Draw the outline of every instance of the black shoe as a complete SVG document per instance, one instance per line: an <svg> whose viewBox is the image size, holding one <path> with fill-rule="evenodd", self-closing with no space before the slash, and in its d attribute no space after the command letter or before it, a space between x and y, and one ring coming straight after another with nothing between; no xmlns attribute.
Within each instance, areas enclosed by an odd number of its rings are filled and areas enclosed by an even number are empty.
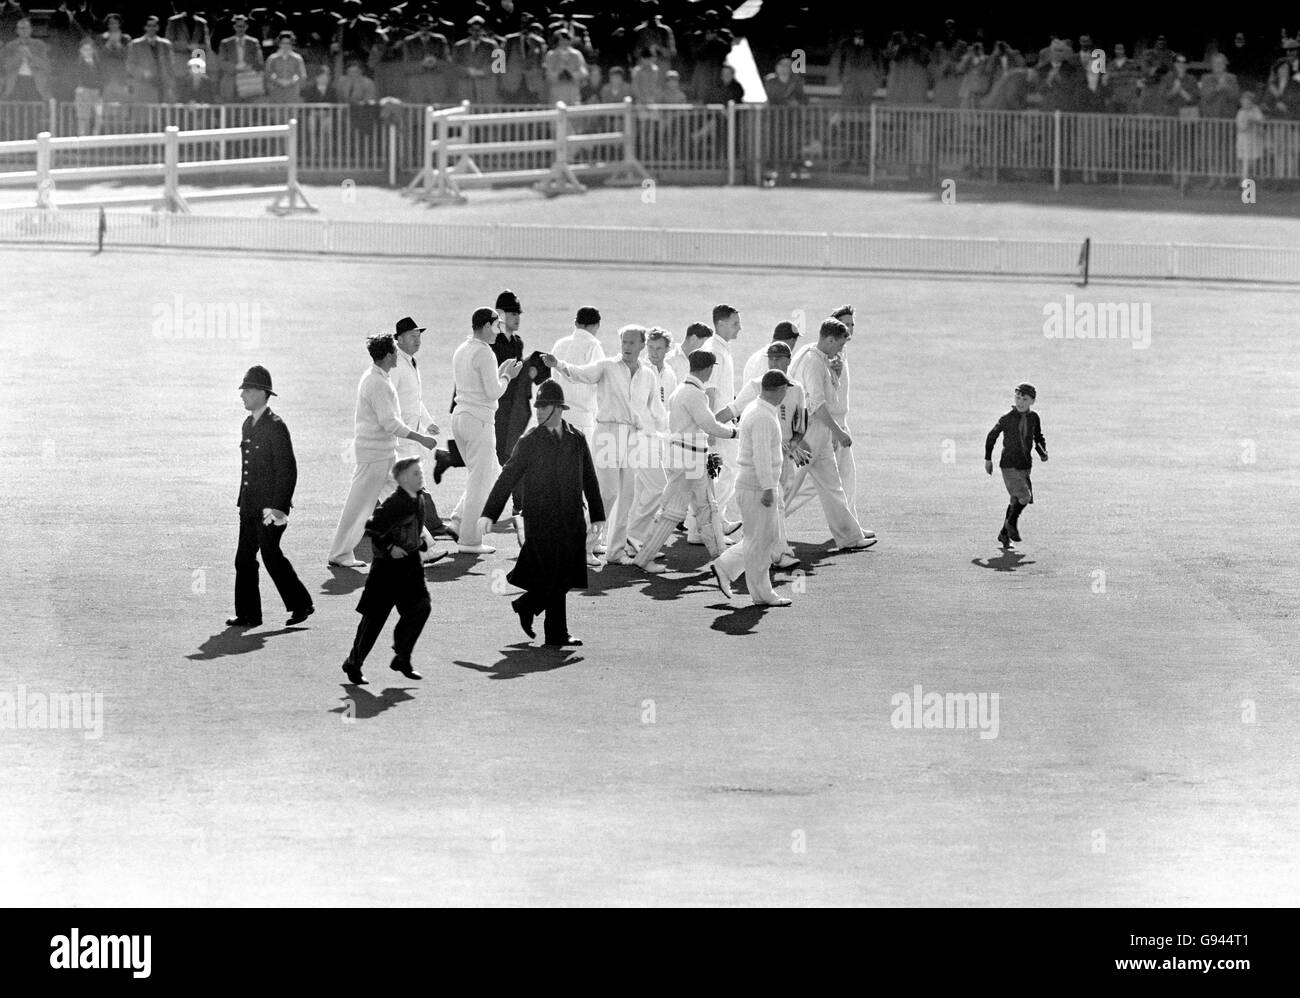
<svg viewBox="0 0 1300 998"><path fill-rule="evenodd" d="M435 450L435 461L433 475L434 484L440 484L443 476L445 472L450 466L449 456L447 451L442 449Z"/></svg>
<svg viewBox="0 0 1300 998"><path fill-rule="evenodd" d="M367 681L362 673L360 665L353 662L350 656L343 664L342 668L351 684L358 685L368 685Z"/></svg>
<svg viewBox="0 0 1300 998"><path fill-rule="evenodd" d="M533 612L520 608L519 604L520 600L516 599L511 604L512 609L518 614L521 627L528 637L532 638L536 637L533 627L533 622L535 616Z"/></svg>
<svg viewBox="0 0 1300 998"><path fill-rule="evenodd" d="M1006 531L1011 541L1016 542L1021 542L1021 537L1019 534L1017 525L1009 523L1006 528Z"/></svg>
<svg viewBox="0 0 1300 998"><path fill-rule="evenodd" d="M1005 525L996 538L1003 548L1011 547L1011 540L1005 527Z"/></svg>
<svg viewBox="0 0 1300 998"><path fill-rule="evenodd" d="M410 679L419 680L424 677L414 669L409 659L395 656L390 664L390 668Z"/></svg>
<svg viewBox="0 0 1300 998"><path fill-rule="evenodd" d="M315 612L314 605L309 605L304 608L295 610L286 622L287 627L302 623L311 615Z"/></svg>
<svg viewBox="0 0 1300 998"><path fill-rule="evenodd" d="M240 616L229 618L225 622L228 627L236 627L249 628L261 626L263 621L259 618L253 619Z"/></svg>
<svg viewBox="0 0 1300 998"><path fill-rule="evenodd" d="M584 645L582 640L567 636L562 641L546 641L545 644L552 647L579 646Z"/></svg>

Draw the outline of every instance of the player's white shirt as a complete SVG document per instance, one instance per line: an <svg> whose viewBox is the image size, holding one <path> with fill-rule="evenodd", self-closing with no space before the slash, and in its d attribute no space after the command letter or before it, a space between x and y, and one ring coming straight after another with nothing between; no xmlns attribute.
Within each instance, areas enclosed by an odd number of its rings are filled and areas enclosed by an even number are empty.
<svg viewBox="0 0 1300 998"><path fill-rule="evenodd" d="M746 384L759 377L769 369L766 345L750 355L745 364L742 375L742 384Z"/></svg>
<svg viewBox="0 0 1300 998"><path fill-rule="evenodd" d="M806 401L803 386L796 382L787 391L783 401L777 410L782 430L782 443L790 443L797 427L801 432L804 428L805 416L803 410ZM750 403L761 397L761 375L744 384L731 407L733 412L743 413Z"/></svg>
<svg viewBox="0 0 1300 998"><path fill-rule="evenodd" d="M846 425L850 395L850 379L847 347L840 352L841 370L837 373L830 367L824 355L817 351L817 343L811 343L796 351L789 369L790 379L799 381L806 386L810 414L820 405L823 398L826 403L828 412L837 422ZM822 391L817 388L824 380L826 385ZM818 354L817 358L809 357L814 351ZM822 363L809 365L819 359Z"/></svg>
<svg viewBox="0 0 1300 998"><path fill-rule="evenodd" d="M412 356L398 347L397 352L397 363L390 373L390 380L397 393L401 418L409 427L423 431L435 422L423 401L422 382L417 364Z"/></svg>
<svg viewBox="0 0 1300 998"><path fill-rule="evenodd" d="M575 328L570 334L557 340L550 352L558 359L574 366L583 366L605 358L605 353L598 339L585 329ZM570 406L570 413L578 422L595 423L597 408L597 387L593 384L580 383L564 376L557 369L552 376L564 387L566 403Z"/></svg>
<svg viewBox="0 0 1300 998"><path fill-rule="evenodd" d="M649 369L654 379L647 408L642 417L643 424L649 431L661 436L666 435L669 427L668 400L678 386L678 378L666 358L662 372L649 362L645 362L645 366Z"/></svg>
<svg viewBox="0 0 1300 998"><path fill-rule="evenodd" d="M716 360L711 377L705 387L715 387L717 391L715 400L718 407L729 404L736 396L734 361L731 344L720 337L716 335L708 341L708 349L715 354Z"/></svg>

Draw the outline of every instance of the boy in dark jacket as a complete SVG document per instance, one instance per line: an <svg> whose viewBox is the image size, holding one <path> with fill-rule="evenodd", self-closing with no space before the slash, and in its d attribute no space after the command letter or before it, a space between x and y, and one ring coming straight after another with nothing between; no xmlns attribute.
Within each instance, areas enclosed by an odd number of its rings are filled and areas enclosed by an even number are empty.
<svg viewBox="0 0 1300 998"><path fill-rule="evenodd" d="M431 496L423 488L423 476L419 458L397 460L392 473L398 487L376 510L367 523L365 533L371 540L374 558L357 611L362 614L351 651L342 667L351 684L366 685L361 668L395 605L400 615L394 633L392 669L411 679L422 679L411 664L411 653L431 611L430 597L425 582L420 553L428 543L422 538L422 528L427 527L432 535L440 528Z"/></svg>
<svg viewBox="0 0 1300 998"><path fill-rule="evenodd" d="M1030 474L1034 450L1046 463L1048 455L1039 417L1031 408L1036 400L1036 389L1030 384L1021 384L1014 391L1014 409L1001 417L986 438L985 467L988 474L992 474L992 451L999 434L1003 434L1003 450L999 464L1011 501L1007 509L1003 526L997 538L1005 549L1021 539L1017 526L1019 515L1027 505L1033 502Z"/></svg>

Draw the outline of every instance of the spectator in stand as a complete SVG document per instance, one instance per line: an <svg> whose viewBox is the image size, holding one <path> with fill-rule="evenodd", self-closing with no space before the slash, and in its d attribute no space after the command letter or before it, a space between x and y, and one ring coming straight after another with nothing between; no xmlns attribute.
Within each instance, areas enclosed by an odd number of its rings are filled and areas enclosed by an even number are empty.
<svg viewBox="0 0 1300 998"><path fill-rule="evenodd" d="M962 81L961 65L965 54L965 43L958 40L954 48L949 50L943 42L936 42L932 55L932 64L934 75L932 102L935 106L947 108L956 108L960 106L960 89Z"/></svg>
<svg viewBox="0 0 1300 998"><path fill-rule="evenodd" d="M638 63L632 68L631 85L632 96L637 104L646 105L660 103L664 87L663 71L658 64L651 49L643 48L638 51Z"/></svg>
<svg viewBox="0 0 1300 998"><path fill-rule="evenodd" d="M247 15L237 14L232 19L232 35L221 40L218 48L219 90L223 103L246 102L260 95L262 74L264 66L261 50L256 40L247 34L248 20Z"/></svg>
<svg viewBox="0 0 1300 998"><path fill-rule="evenodd" d="M1249 44L1245 33L1238 31L1234 36L1232 43L1224 52L1228 59L1228 64L1232 67L1242 89L1255 89L1263 84L1267 73L1266 60L1262 60L1256 46Z"/></svg>
<svg viewBox="0 0 1300 998"><path fill-rule="evenodd" d="M1010 68L1001 73L980 106L990 110L1025 110L1028 106L1029 96L1036 83L1036 71L1026 66L1012 64Z"/></svg>
<svg viewBox="0 0 1300 998"><path fill-rule="evenodd" d="M50 84L51 66L48 47L45 42L33 37L32 23L28 17L20 17L15 24L16 37L7 42L0 50L0 69L3 73L3 89L0 93L0 98L16 101L28 101L47 100L51 97Z"/></svg>
<svg viewBox="0 0 1300 998"><path fill-rule="evenodd" d="M378 91L373 79L365 75L362 63L355 58L347 63L344 76L336 84L335 91L340 102L355 106L360 106L374 104L378 99Z"/></svg>
<svg viewBox="0 0 1300 998"><path fill-rule="evenodd" d="M512 34L523 31L528 21L532 20L532 15L525 11L520 11L514 0L497 0L485 16L490 30L499 37L505 38Z"/></svg>
<svg viewBox="0 0 1300 998"><path fill-rule="evenodd" d="M867 106L872 102L884 79L884 69L880 54L876 47L867 42L865 26L860 25L854 28L851 36L842 40L836 47L831 58L831 77L838 80L841 88L841 104L848 106Z"/></svg>
<svg viewBox="0 0 1300 998"><path fill-rule="evenodd" d="M341 79L345 72L346 63L350 60L355 61L368 68L377 63L378 55L376 45L380 36L380 26L377 20L363 14L362 0L342 0L342 14L337 23L330 49L335 61L334 76Z"/></svg>
<svg viewBox="0 0 1300 998"><path fill-rule="evenodd" d="M266 60L267 94L271 104L295 104L301 101L302 86L306 83L307 72L304 60L295 50L296 37L292 31L284 30L278 37L278 49Z"/></svg>
<svg viewBox="0 0 1300 998"><path fill-rule="evenodd" d="M494 104L500 101L499 86L500 76L493 72L493 53L497 46L497 38L486 34L484 17L475 14L466 23L468 33L467 37L456 42L453 47L453 59L461 79L461 96L475 103Z"/></svg>
<svg viewBox="0 0 1300 998"><path fill-rule="evenodd" d="M95 41L92 37L85 37L80 44L76 59L69 72L69 83L72 88L78 136L95 135L101 133L103 122L103 68Z"/></svg>
<svg viewBox="0 0 1300 998"><path fill-rule="evenodd" d="M626 79L626 72L622 66L616 65L609 70L609 80L600 89L600 103L620 103L626 98L632 96L632 90Z"/></svg>
<svg viewBox="0 0 1300 998"><path fill-rule="evenodd" d="M571 43L570 32L562 30L555 33L553 46L543 59L543 69L548 85L548 99L552 104L559 101L569 104L581 104L581 88L587 77L588 73L585 58Z"/></svg>
<svg viewBox="0 0 1300 998"><path fill-rule="evenodd" d="M307 110L304 135L306 153L320 161L322 153L331 148L334 129L334 111L325 108ZM338 96L333 84L331 65L328 57L317 64L307 83L303 88L302 101L307 104L330 105L338 103Z"/></svg>
<svg viewBox="0 0 1300 998"><path fill-rule="evenodd" d="M649 13L647 20L636 26L633 43L637 50L648 49L652 52L656 62L665 68L670 67L678 54L674 32L663 20L657 9L657 0L642 0L642 5Z"/></svg>
<svg viewBox="0 0 1300 998"><path fill-rule="evenodd" d="M985 53L982 41L976 41L967 49L958 66L961 82L958 90L959 106L968 109L977 107L988 92L991 82L990 77L994 64Z"/></svg>
<svg viewBox="0 0 1300 998"><path fill-rule="evenodd" d="M662 99L665 104L686 104L690 102L681 84L680 74L675 70L669 70L665 75L665 84Z"/></svg>
<svg viewBox="0 0 1300 998"><path fill-rule="evenodd" d="M543 28L533 18L531 14L525 12L520 15L521 29L504 37L503 47L506 55L506 72L502 81L503 96L507 101L534 105L543 101L547 95L546 78L543 66L547 50Z"/></svg>
<svg viewBox="0 0 1300 998"><path fill-rule="evenodd" d="M1188 61L1184 54L1176 53L1173 71L1168 74L1162 90L1167 103L1167 114L1186 122L1199 118L1200 91L1195 80L1187 71ZM1190 132L1191 125L1180 125L1176 134L1173 170L1173 185L1185 194L1191 170L1195 167L1194 137Z"/></svg>
<svg viewBox="0 0 1300 998"><path fill-rule="evenodd" d="M80 42L91 33L92 23L90 14L85 8L85 0L64 0L50 15L46 29L46 38L51 64L51 76L50 87L52 96L61 101L75 100L71 78L78 57Z"/></svg>
<svg viewBox="0 0 1300 998"><path fill-rule="evenodd" d="M127 73L130 83L130 100L137 104L169 103L174 99L174 84L172 52L170 43L160 35L161 21L156 15L151 15L145 20L144 34L130 43L127 55ZM139 117L140 122L146 121L145 117Z"/></svg>
<svg viewBox="0 0 1300 998"><path fill-rule="evenodd" d="M123 32L121 15L109 14L106 18L106 30L100 37L99 50L102 72L102 94L105 104L105 125L117 127L123 120L121 106L129 99L129 83L126 71L126 61L130 38Z"/></svg>
<svg viewBox="0 0 1300 998"><path fill-rule="evenodd" d="M430 13L421 14L418 29L395 43L393 49L400 61L405 80L404 89L408 100L417 104L450 104L455 102L457 90L457 79L450 59L451 53L450 43L445 35L435 30L435 20Z"/></svg>
<svg viewBox="0 0 1300 998"><path fill-rule="evenodd" d="M1116 43L1113 48L1113 54L1102 77L1103 106L1109 113L1126 114L1137 112L1143 78L1142 69L1136 61L1129 58L1124 43Z"/></svg>
<svg viewBox="0 0 1300 998"><path fill-rule="evenodd" d="M808 103L802 75L794 73L792 56L782 54L777 61L774 72L766 74L764 78L764 86L770 106L802 105Z"/></svg>
<svg viewBox="0 0 1300 998"><path fill-rule="evenodd" d="M734 68L728 63L724 63L720 71L721 86L720 86L722 102L733 102L737 104L743 103L745 99L745 93L743 85L737 80Z"/></svg>
<svg viewBox="0 0 1300 998"><path fill-rule="evenodd" d="M1240 85L1238 79L1234 74L1227 71L1228 59L1223 53L1216 53L1210 58L1211 71L1203 76L1198 83L1202 116L1212 118L1235 118L1240 104Z"/></svg>
<svg viewBox="0 0 1300 998"><path fill-rule="evenodd" d="M1239 98L1239 109L1236 115L1236 154L1240 171L1240 179L1244 181L1257 176L1264 149L1263 137L1264 115L1251 92L1243 91Z"/></svg>
<svg viewBox="0 0 1300 998"><path fill-rule="evenodd" d="M203 53L206 80L206 64L215 61L215 52L210 24L205 17L185 10L183 3L172 2L174 14L168 18L163 31L164 36L172 46L173 74L178 81L187 80L191 74L190 63L196 50Z"/></svg>
<svg viewBox="0 0 1300 998"><path fill-rule="evenodd" d="M929 53L924 41L924 36L913 33L906 36L901 32L895 32L884 54L889 64L886 88L886 103L893 105L915 105L927 103L930 80L928 67Z"/></svg>
<svg viewBox="0 0 1300 998"><path fill-rule="evenodd" d="M1294 120L1300 119L1300 40L1289 38L1283 43L1284 57L1274 64L1269 74L1267 92L1270 99L1268 110L1278 117Z"/></svg>
<svg viewBox="0 0 1300 998"><path fill-rule="evenodd" d="M1068 42L1057 38L1050 46L1048 60L1037 67L1037 91L1041 100L1040 109L1046 112L1059 110L1065 113L1078 112L1083 102L1083 93L1086 88L1078 62L1073 59Z"/></svg>
<svg viewBox="0 0 1300 998"><path fill-rule="evenodd" d="M1154 45L1143 52L1141 58L1146 76L1149 80L1158 70L1172 70L1174 62L1174 53L1168 46L1165 35L1158 35Z"/></svg>
<svg viewBox="0 0 1300 998"><path fill-rule="evenodd" d="M1104 102L1101 87L1104 71L1104 53L1097 49L1090 34L1082 34L1079 38L1079 47L1077 56L1083 85L1079 95L1079 111L1091 113L1102 111ZM1101 53L1094 57L1094 52Z"/></svg>
<svg viewBox="0 0 1300 998"><path fill-rule="evenodd" d="M722 90L722 68L730 54L733 41L730 32L718 25L716 12L710 11L704 27L692 37L692 50L693 64L690 91L698 103L724 103L730 99Z"/></svg>
<svg viewBox="0 0 1300 998"><path fill-rule="evenodd" d="M1172 70L1157 66L1151 74L1145 75L1141 83L1137 108L1137 113L1145 115L1164 116L1168 114L1167 83Z"/></svg>
<svg viewBox="0 0 1300 998"><path fill-rule="evenodd" d="M213 104L217 99L217 92L215 83L207 74L208 63L199 48L188 61L186 75L176 83L176 102L186 104Z"/></svg>

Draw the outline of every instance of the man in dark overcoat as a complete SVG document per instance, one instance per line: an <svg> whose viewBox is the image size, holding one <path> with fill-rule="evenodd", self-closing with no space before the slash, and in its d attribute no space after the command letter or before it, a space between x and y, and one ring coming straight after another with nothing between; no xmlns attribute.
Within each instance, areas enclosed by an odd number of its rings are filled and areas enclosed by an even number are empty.
<svg viewBox="0 0 1300 998"><path fill-rule="evenodd" d="M544 614L545 645L557 647L582 645L567 632L566 592L587 587L587 548L589 529L598 533L604 524L605 514L591 453L585 436L562 419L566 406L562 386L549 379L539 387L534 404L539 424L520 438L496 482L481 513L480 531L488 530L502 512L513 490L520 484L527 499L524 511L525 537L516 565L505 578L525 593L511 603L525 633L534 638L533 618ZM584 498L588 515L584 519Z"/></svg>
<svg viewBox="0 0 1300 998"><path fill-rule="evenodd" d="M258 552L290 615L289 626L302 622L314 611L312 599L280 547L296 483L296 463L289 431L280 417L269 409L269 397L273 395L270 371L259 365L249 369L240 387L241 398L250 415L244 421L241 434L242 474L237 503L240 513L240 528L235 564L235 616L225 621L229 627L257 627L263 622L259 586Z"/></svg>

